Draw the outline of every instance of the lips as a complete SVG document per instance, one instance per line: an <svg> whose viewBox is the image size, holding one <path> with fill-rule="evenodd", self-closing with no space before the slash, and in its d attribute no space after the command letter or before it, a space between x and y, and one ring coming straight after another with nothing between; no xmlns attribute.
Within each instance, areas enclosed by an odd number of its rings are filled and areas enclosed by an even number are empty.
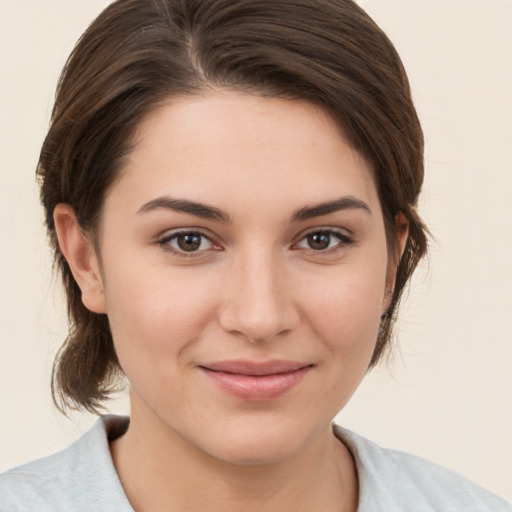
<svg viewBox="0 0 512 512"><path fill-rule="evenodd" d="M276 360L264 362L256 362L240 360L227 361L207 363L198 367L208 379L218 386L224 391L230 394L249 401L265 401L274 399L286 393L299 384L307 373L312 369L313 365L295 361Z"/></svg>

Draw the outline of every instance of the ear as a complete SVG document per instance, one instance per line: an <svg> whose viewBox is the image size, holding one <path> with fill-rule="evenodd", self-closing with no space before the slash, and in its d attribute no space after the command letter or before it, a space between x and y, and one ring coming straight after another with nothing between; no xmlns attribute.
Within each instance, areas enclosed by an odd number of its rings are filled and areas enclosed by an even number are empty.
<svg viewBox="0 0 512 512"><path fill-rule="evenodd" d="M73 208L66 204L61 203L55 207L53 217L57 236L60 248L82 293L82 302L90 311L98 313L105 313L106 309L103 282L98 258L93 243L81 228Z"/></svg>
<svg viewBox="0 0 512 512"><path fill-rule="evenodd" d="M409 232L409 222L403 213L399 212L395 217L395 246L392 253L389 255L386 277L386 289L384 303L383 313L385 313L389 307L391 301L395 286L397 270L405 249Z"/></svg>

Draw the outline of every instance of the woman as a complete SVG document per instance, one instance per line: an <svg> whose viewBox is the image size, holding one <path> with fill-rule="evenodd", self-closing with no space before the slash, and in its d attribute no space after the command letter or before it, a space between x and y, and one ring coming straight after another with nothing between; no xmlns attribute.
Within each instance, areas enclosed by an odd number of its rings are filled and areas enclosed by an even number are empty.
<svg viewBox="0 0 512 512"><path fill-rule="evenodd" d="M347 402L369 368L376 364L386 349L401 292L426 249L425 229L415 209L423 177L423 139L401 62L388 39L358 6L349 1L173 1L121 0L113 3L87 30L69 60L60 83L51 126L42 150L38 171L49 232L66 289L71 322L70 333L54 366L53 396L61 409L76 407L96 412L124 374L130 384L131 420L105 415L87 435L63 452L2 475L0 491L2 510L382 510L511 510L505 502L451 472L414 457L382 449L348 431L330 425L333 417Z"/></svg>

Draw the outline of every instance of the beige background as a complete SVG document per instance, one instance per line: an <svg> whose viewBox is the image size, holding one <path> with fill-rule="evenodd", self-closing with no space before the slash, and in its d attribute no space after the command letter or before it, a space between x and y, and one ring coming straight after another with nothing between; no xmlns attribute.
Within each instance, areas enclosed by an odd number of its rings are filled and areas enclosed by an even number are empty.
<svg viewBox="0 0 512 512"><path fill-rule="evenodd" d="M401 316L398 349L389 365L371 373L338 421L382 444L412 452L449 466L512 501L512 337L509 330L512 313L512 142L512 0L366 0L360 2L392 38L402 56L410 76L427 143L427 177L421 211L436 238L429 257L418 273ZM0 471L65 446L95 420L92 416L78 415L68 421L51 407L49 379L52 357L65 333L65 315L57 284L52 278L33 171L49 117L57 76L76 39L107 1L103 0L0 0L0 259ZM127 411L125 399L112 404L113 411Z"/></svg>

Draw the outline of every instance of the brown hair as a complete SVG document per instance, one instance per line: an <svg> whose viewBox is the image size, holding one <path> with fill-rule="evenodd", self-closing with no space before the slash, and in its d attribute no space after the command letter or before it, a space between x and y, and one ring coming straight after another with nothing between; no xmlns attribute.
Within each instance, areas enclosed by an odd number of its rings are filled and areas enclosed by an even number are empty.
<svg viewBox="0 0 512 512"><path fill-rule="evenodd" d="M120 371L106 315L92 313L82 304L80 291L58 246L52 216L58 202L72 205L83 229L93 235L100 219L104 199L131 149L134 133L141 120L170 96L198 93L210 87L237 89L261 95L301 99L320 104L337 120L351 144L366 158L373 168L385 221L390 253L395 254L395 215L401 211L409 222L409 237L397 270L396 283L388 313L384 315L371 366L378 361L389 341L399 299L410 276L426 250L426 231L415 209L423 178L423 135L411 98L409 83L399 57L388 38L360 7L350 0L117 0L104 10L83 35L70 56L61 77L49 131L43 145L37 170L50 238L67 293L70 332L54 363L52 388L55 404L62 410L68 407L96 411L115 388Z"/></svg>

